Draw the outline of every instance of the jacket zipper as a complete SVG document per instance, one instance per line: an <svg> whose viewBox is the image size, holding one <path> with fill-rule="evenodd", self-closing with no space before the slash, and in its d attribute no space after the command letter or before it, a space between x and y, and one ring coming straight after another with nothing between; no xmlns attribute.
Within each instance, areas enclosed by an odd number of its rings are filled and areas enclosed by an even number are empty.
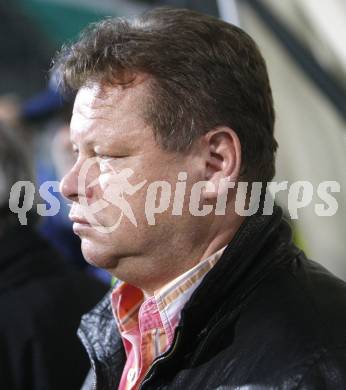
<svg viewBox="0 0 346 390"><path fill-rule="evenodd" d="M91 365L92 377L92 390L97 390L97 379L96 366L92 351L91 352L91 347L88 346L90 345L89 343L85 333L82 329L80 329L81 331L82 336L81 340L87 351L89 358L89 360Z"/></svg>
<svg viewBox="0 0 346 390"><path fill-rule="evenodd" d="M138 390L141 390L145 383L148 382L151 377L152 376L148 374L153 370L153 368L157 366L161 361L169 359L174 353L178 344L180 336L180 331L178 327L176 335L172 348L163 355L155 360L152 364L148 369Z"/></svg>
<svg viewBox="0 0 346 390"><path fill-rule="evenodd" d="M96 371L96 367L94 363L92 362L93 378L92 390L96 390L97 386L96 387L97 382Z"/></svg>

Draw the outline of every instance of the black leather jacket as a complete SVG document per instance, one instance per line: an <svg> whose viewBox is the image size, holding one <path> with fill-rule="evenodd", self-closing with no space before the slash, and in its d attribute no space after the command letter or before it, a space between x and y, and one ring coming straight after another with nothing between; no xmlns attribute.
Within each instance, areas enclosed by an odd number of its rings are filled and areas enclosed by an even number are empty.
<svg viewBox="0 0 346 390"><path fill-rule="evenodd" d="M251 390L268 389L324 389L337 390L346 389L346 284L306 257L291 241L291 232L289 226L282 218L282 210L276 207L273 216L254 215L246 219L214 268L208 273L183 310L180 323L176 330L175 339L170 349L155 361L142 382L141 389L216 389L220 390L233 389ZM125 362L124 350L111 311L108 296L90 313L83 317L79 334L90 356L94 370L90 387L87 383L85 388L113 390L117 388Z"/></svg>

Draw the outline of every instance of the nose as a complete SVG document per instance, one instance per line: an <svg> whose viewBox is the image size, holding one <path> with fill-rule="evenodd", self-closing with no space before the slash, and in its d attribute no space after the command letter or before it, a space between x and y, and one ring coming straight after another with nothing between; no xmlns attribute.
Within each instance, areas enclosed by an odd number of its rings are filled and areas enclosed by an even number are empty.
<svg viewBox="0 0 346 390"><path fill-rule="evenodd" d="M63 196L70 200L74 202L78 202L82 196L90 201L94 194L91 183L92 183L99 173L97 169L97 165L93 158L88 158L84 159L78 158L74 166L67 173L62 179L60 183L60 191Z"/></svg>
<svg viewBox="0 0 346 390"><path fill-rule="evenodd" d="M78 199L78 167L75 165L70 171L66 173L66 174L62 179L60 183L60 191L63 196L72 201L77 201Z"/></svg>

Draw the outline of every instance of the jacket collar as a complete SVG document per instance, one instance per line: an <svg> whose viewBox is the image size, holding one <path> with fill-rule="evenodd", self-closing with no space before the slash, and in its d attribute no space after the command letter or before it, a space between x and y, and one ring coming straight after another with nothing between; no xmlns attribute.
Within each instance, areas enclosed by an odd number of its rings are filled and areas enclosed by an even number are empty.
<svg viewBox="0 0 346 390"><path fill-rule="evenodd" d="M299 250L292 242L292 236L291 229L286 221L282 219L283 214L281 207L275 206L272 215L263 215L259 213L247 217L225 250L221 258L212 270L208 273L183 310L180 326L183 332L190 341L200 333L206 331L207 321L212 327L218 319L219 312L223 312L222 306L226 303L230 310L241 302L264 277L274 267L279 263L286 262L298 254Z"/></svg>

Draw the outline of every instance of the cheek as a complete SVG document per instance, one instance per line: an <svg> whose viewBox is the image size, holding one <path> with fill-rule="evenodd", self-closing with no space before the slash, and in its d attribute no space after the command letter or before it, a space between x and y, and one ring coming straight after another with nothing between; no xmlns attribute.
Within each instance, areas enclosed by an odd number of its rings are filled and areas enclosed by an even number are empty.
<svg viewBox="0 0 346 390"><path fill-rule="evenodd" d="M111 173L104 173L99 175L99 182L100 188L103 192L111 185L117 185L117 184L113 177Z"/></svg>
<svg viewBox="0 0 346 390"><path fill-rule="evenodd" d="M94 198L96 202L105 202L105 206L96 215L98 222L105 226L110 227L118 224L119 218L122 219L114 234L118 235L122 229L129 231L143 225L143 220L145 216L145 203L147 188L145 184L136 177L132 178L128 181L126 179L117 177L112 174L106 173L99 176L99 184L95 190Z"/></svg>
<svg viewBox="0 0 346 390"><path fill-rule="evenodd" d="M114 195L126 193L131 184L127 181L126 177L122 177L120 172L120 174L119 174L112 172L106 172L100 174L98 180L100 188L104 193L113 193Z"/></svg>

